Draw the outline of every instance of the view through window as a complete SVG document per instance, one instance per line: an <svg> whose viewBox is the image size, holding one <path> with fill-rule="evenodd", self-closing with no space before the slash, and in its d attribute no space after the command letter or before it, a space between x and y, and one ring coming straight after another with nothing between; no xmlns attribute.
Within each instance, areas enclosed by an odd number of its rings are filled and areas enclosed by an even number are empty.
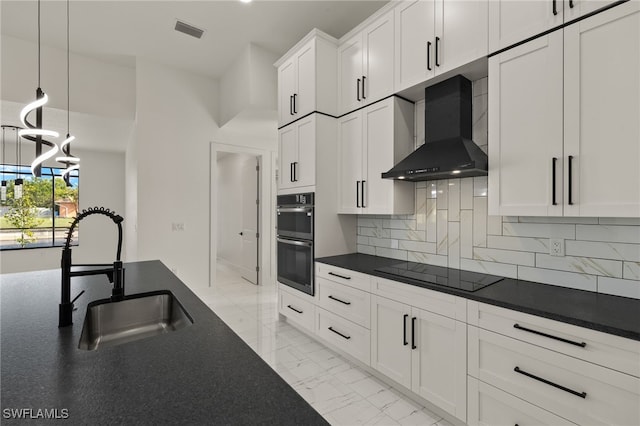
<svg viewBox="0 0 640 426"><path fill-rule="evenodd" d="M42 167L41 177L33 177L29 166L4 165L0 166L1 179L6 182L6 201L2 201L0 205L0 250L46 247L63 246L70 226L78 212L79 200L79 175L78 170L71 171L69 179L71 186L67 186L60 176L63 169L51 167ZM23 179L22 198L15 200L15 179ZM72 239L72 244L77 245L78 241L78 227L76 227Z"/></svg>

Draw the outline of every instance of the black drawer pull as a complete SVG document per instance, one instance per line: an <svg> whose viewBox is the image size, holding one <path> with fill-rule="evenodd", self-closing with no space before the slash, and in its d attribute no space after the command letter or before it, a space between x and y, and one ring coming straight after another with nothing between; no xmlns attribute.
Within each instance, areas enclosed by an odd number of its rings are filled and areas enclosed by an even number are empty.
<svg viewBox="0 0 640 426"><path fill-rule="evenodd" d="M327 297L338 302L346 305L350 305L351 303L352 302L347 302L337 298L331 295L330 295Z"/></svg>
<svg viewBox="0 0 640 426"><path fill-rule="evenodd" d="M583 348L587 346L585 342L577 342L562 338L538 331L523 327L516 323L513 327L517 329L529 332L535 334L539 335L566 343L581 347Z"/></svg>
<svg viewBox="0 0 640 426"><path fill-rule="evenodd" d="M407 336L407 319L409 315L408 314L404 314L403 319L403 346L404 346L408 345Z"/></svg>
<svg viewBox="0 0 640 426"><path fill-rule="evenodd" d="M586 398L586 392L578 392L563 386L542 378L526 372L515 366L514 371L520 374L524 375L533 379L549 385L567 392L582 398Z"/></svg>
<svg viewBox="0 0 640 426"><path fill-rule="evenodd" d="M335 276L343 279L350 280L351 278L352 277L345 276L331 272L328 272L329 275Z"/></svg>
<svg viewBox="0 0 640 426"><path fill-rule="evenodd" d="M347 340L351 338L351 336L348 336L339 332L335 330L330 326L329 328L328 326L328 330L332 331L333 333L337 334Z"/></svg>
<svg viewBox="0 0 640 426"><path fill-rule="evenodd" d="M412 340L411 345L412 349L416 349L417 347L415 344L415 323L417 318L416 317L412 317L412 325L411 338Z"/></svg>
<svg viewBox="0 0 640 426"><path fill-rule="evenodd" d="M300 314L301 314L304 312L302 311L294 308L290 305L287 306L287 307L292 310Z"/></svg>

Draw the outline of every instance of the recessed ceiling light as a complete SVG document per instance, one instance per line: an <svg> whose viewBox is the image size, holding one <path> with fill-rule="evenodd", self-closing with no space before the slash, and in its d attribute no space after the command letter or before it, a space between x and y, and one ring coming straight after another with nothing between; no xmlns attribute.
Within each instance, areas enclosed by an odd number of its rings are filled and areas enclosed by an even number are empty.
<svg viewBox="0 0 640 426"><path fill-rule="evenodd" d="M239 0L243 3L249 3L253 0Z"/></svg>

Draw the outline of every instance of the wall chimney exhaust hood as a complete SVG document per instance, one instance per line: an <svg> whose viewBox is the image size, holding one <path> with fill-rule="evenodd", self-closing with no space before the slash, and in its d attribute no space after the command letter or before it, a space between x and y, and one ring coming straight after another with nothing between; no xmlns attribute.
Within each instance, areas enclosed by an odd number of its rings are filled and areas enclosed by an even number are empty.
<svg viewBox="0 0 640 426"><path fill-rule="evenodd" d="M462 76L458 75L425 89L425 143L387 172L382 174L382 178L412 181L436 180L477 176L487 176L488 157L472 140L472 95L471 82Z"/></svg>

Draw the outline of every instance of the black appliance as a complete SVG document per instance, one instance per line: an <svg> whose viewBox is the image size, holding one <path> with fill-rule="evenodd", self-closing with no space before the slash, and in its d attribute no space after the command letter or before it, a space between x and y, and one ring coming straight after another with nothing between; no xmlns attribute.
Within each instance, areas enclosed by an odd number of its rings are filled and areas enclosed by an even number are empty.
<svg viewBox="0 0 640 426"><path fill-rule="evenodd" d="M472 141L472 91L471 82L462 76L458 75L425 89L425 143L387 172L382 174L382 178L416 181L435 180L487 175L488 165L487 155Z"/></svg>
<svg viewBox="0 0 640 426"><path fill-rule="evenodd" d="M502 280L503 277L431 265L411 262L403 262L390 266L377 268L375 271L390 275L396 277L400 277L421 283L427 283L439 285L470 292L473 292Z"/></svg>
<svg viewBox="0 0 640 426"><path fill-rule="evenodd" d="M314 294L314 193L295 194L277 196L277 281L313 296Z"/></svg>

